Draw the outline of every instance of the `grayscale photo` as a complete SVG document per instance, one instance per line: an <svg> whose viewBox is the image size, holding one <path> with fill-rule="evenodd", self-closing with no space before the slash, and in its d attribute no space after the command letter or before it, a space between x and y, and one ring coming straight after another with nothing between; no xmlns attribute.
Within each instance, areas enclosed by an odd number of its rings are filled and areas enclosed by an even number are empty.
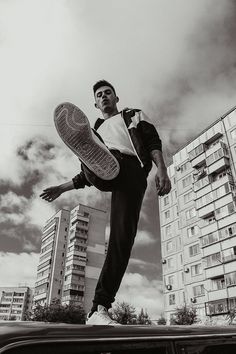
<svg viewBox="0 0 236 354"><path fill-rule="evenodd" d="M192 354L230 354L236 352L236 2L231 0L0 0L0 90L1 94L0 141L0 353L66 353L123 354L127 353Z"/></svg>

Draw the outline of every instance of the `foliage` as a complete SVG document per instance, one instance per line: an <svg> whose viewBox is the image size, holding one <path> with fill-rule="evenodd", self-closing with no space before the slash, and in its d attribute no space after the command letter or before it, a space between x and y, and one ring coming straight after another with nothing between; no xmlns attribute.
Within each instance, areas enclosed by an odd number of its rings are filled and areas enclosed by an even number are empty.
<svg viewBox="0 0 236 354"><path fill-rule="evenodd" d="M157 320L157 324L160 325L166 325L166 321L167 322L163 314L162 314L160 318Z"/></svg>
<svg viewBox="0 0 236 354"><path fill-rule="evenodd" d="M111 317L119 323L125 325L147 325L151 324L151 321L149 316L147 312L142 309L138 315L136 314L136 310L134 306L126 302L120 302L122 303L117 302L111 311Z"/></svg>
<svg viewBox="0 0 236 354"><path fill-rule="evenodd" d="M235 324L234 321L236 318L236 308L233 308L232 310L231 308L226 318L226 321L227 319L229 325Z"/></svg>
<svg viewBox="0 0 236 354"><path fill-rule="evenodd" d="M37 304L33 311L27 313L26 320L36 321L51 322L57 322L77 324L85 324L85 313L82 307L73 304L67 305L62 305L59 300L53 300L51 304L43 306Z"/></svg>
<svg viewBox="0 0 236 354"><path fill-rule="evenodd" d="M113 319L119 323L122 324L132 325L137 323L137 315L136 315L134 306L131 305L125 302L121 302L121 303L118 302L114 307L112 310L112 319Z"/></svg>
<svg viewBox="0 0 236 354"><path fill-rule="evenodd" d="M192 325L192 324L197 322L197 316L196 309L192 307L189 307L185 305L183 307L177 308L175 314L174 312L174 316L171 321L171 324L178 325Z"/></svg>
<svg viewBox="0 0 236 354"><path fill-rule="evenodd" d="M136 323L140 325L150 325L151 323L150 317L149 316L146 310L144 313L143 307L138 315Z"/></svg>

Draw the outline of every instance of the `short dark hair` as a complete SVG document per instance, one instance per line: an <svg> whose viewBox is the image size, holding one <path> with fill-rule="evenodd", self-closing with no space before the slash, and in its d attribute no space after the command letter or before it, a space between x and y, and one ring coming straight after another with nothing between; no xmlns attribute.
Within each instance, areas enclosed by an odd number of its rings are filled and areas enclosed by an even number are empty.
<svg viewBox="0 0 236 354"><path fill-rule="evenodd" d="M108 81L104 80L100 80L94 84L93 89L94 95L95 93L100 87L105 86L109 86L114 92L116 96L116 92L112 84L111 85Z"/></svg>

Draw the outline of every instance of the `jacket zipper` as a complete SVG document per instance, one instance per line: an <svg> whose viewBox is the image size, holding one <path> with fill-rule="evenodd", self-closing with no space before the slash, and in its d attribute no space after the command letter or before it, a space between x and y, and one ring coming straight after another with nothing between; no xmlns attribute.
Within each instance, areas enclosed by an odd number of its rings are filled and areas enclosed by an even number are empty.
<svg viewBox="0 0 236 354"><path fill-rule="evenodd" d="M124 112L122 109L121 114L122 118L125 128L127 131L128 135L131 145L133 148L137 158L138 158L139 161L141 165L142 168L144 165L139 156L137 152L133 142L130 135L129 131L124 119Z"/></svg>

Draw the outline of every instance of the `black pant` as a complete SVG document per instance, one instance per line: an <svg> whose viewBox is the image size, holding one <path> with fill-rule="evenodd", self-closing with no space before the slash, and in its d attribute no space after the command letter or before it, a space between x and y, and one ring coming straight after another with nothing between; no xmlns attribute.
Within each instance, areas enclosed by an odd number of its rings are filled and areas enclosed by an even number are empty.
<svg viewBox="0 0 236 354"><path fill-rule="evenodd" d="M105 181L100 179L84 166L83 169L87 179L90 183L102 191L112 191L111 204L110 227L110 235L108 248L106 257L96 288L93 303L92 311L96 310L98 304L105 306L107 309L111 307L111 303L115 301L115 296L118 290L129 261L131 251L136 234L140 211L147 184L146 174L142 168L138 159L134 156L125 155L116 150L110 150L117 159L120 165L120 171L118 176L114 179L110 181Z"/></svg>

